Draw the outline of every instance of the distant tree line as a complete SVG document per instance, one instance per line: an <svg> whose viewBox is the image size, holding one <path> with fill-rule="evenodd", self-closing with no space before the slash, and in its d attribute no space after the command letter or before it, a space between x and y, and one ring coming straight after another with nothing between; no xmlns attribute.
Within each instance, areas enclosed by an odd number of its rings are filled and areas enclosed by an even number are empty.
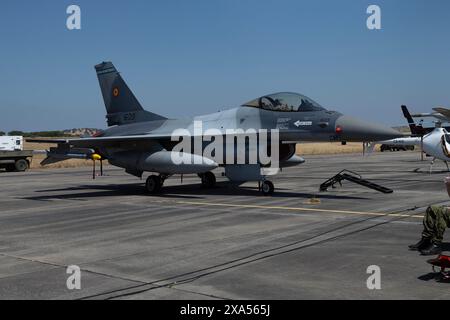
<svg viewBox="0 0 450 320"><path fill-rule="evenodd" d="M35 137L70 137L70 135L64 133L64 131L48 131L30 132L26 132L15 130L12 131L8 132L9 137L10 136L14 136ZM5 132L1 131L0 132L0 136L5 135Z"/></svg>

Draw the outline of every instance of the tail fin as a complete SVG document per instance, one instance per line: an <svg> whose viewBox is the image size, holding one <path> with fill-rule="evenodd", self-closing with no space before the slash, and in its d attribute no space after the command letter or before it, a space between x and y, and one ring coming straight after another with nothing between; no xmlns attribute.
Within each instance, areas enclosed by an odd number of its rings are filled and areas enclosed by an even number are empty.
<svg viewBox="0 0 450 320"><path fill-rule="evenodd" d="M165 117L146 111L142 107L119 73L111 62L104 62L95 66L106 109L108 126L126 124L145 121L160 120L166 119Z"/></svg>
<svg viewBox="0 0 450 320"><path fill-rule="evenodd" d="M411 133L414 135L423 135L424 133L424 128L420 125L416 125L415 122L408 109L405 105L402 105L401 108L404 116L407 120L410 128Z"/></svg>

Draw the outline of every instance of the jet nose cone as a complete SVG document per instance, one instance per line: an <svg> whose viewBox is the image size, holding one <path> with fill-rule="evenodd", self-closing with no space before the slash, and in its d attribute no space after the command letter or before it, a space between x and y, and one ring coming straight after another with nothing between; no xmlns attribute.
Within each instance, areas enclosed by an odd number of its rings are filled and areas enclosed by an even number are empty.
<svg viewBox="0 0 450 320"><path fill-rule="evenodd" d="M370 142L388 140L404 136L400 132L389 127L365 121L360 120L349 116L343 115L336 120L336 133L340 136L342 141L357 142Z"/></svg>

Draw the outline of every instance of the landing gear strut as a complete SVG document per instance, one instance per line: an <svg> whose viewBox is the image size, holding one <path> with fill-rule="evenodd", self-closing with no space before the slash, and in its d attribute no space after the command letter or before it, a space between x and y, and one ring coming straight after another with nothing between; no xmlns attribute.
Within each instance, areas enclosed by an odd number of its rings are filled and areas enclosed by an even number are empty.
<svg viewBox="0 0 450 320"><path fill-rule="evenodd" d="M216 179L215 175L211 172L205 172L207 173L199 174L199 176L201 179L202 186L206 188L210 188L214 187L216 183Z"/></svg>
<svg viewBox="0 0 450 320"><path fill-rule="evenodd" d="M435 164L436 157L434 157L431 162L430 164L430 168L429 173L431 174L433 170L434 162ZM447 170L448 171L450 172L450 169L447 161L442 161L446 164Z"/></svg>
<svg viewBox="0 0 450 320"><path fill-rule="evenodd" d="M261 187L261 191L264 196L272 195L274 192L274 185L271 181L267 180L264 180L262 183Z"/></svg>

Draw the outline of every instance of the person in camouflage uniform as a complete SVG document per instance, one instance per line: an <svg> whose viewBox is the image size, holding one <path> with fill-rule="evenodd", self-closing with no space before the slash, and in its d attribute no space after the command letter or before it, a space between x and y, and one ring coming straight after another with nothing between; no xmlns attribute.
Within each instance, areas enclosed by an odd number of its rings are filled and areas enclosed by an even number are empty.
<svg viewBox="0 0 450 320"><path fill-rule="evenodd" d="M423 220L423 224L424 228L422 234L422 239L416 244L409 246L410 250L416 250L420 251L422 255L431 255L440 254L442 251L441 246L445 229L450 227L450 208L443 206L429 206L427 210ZM450 195L450 182L445 181Z"/></svg>

